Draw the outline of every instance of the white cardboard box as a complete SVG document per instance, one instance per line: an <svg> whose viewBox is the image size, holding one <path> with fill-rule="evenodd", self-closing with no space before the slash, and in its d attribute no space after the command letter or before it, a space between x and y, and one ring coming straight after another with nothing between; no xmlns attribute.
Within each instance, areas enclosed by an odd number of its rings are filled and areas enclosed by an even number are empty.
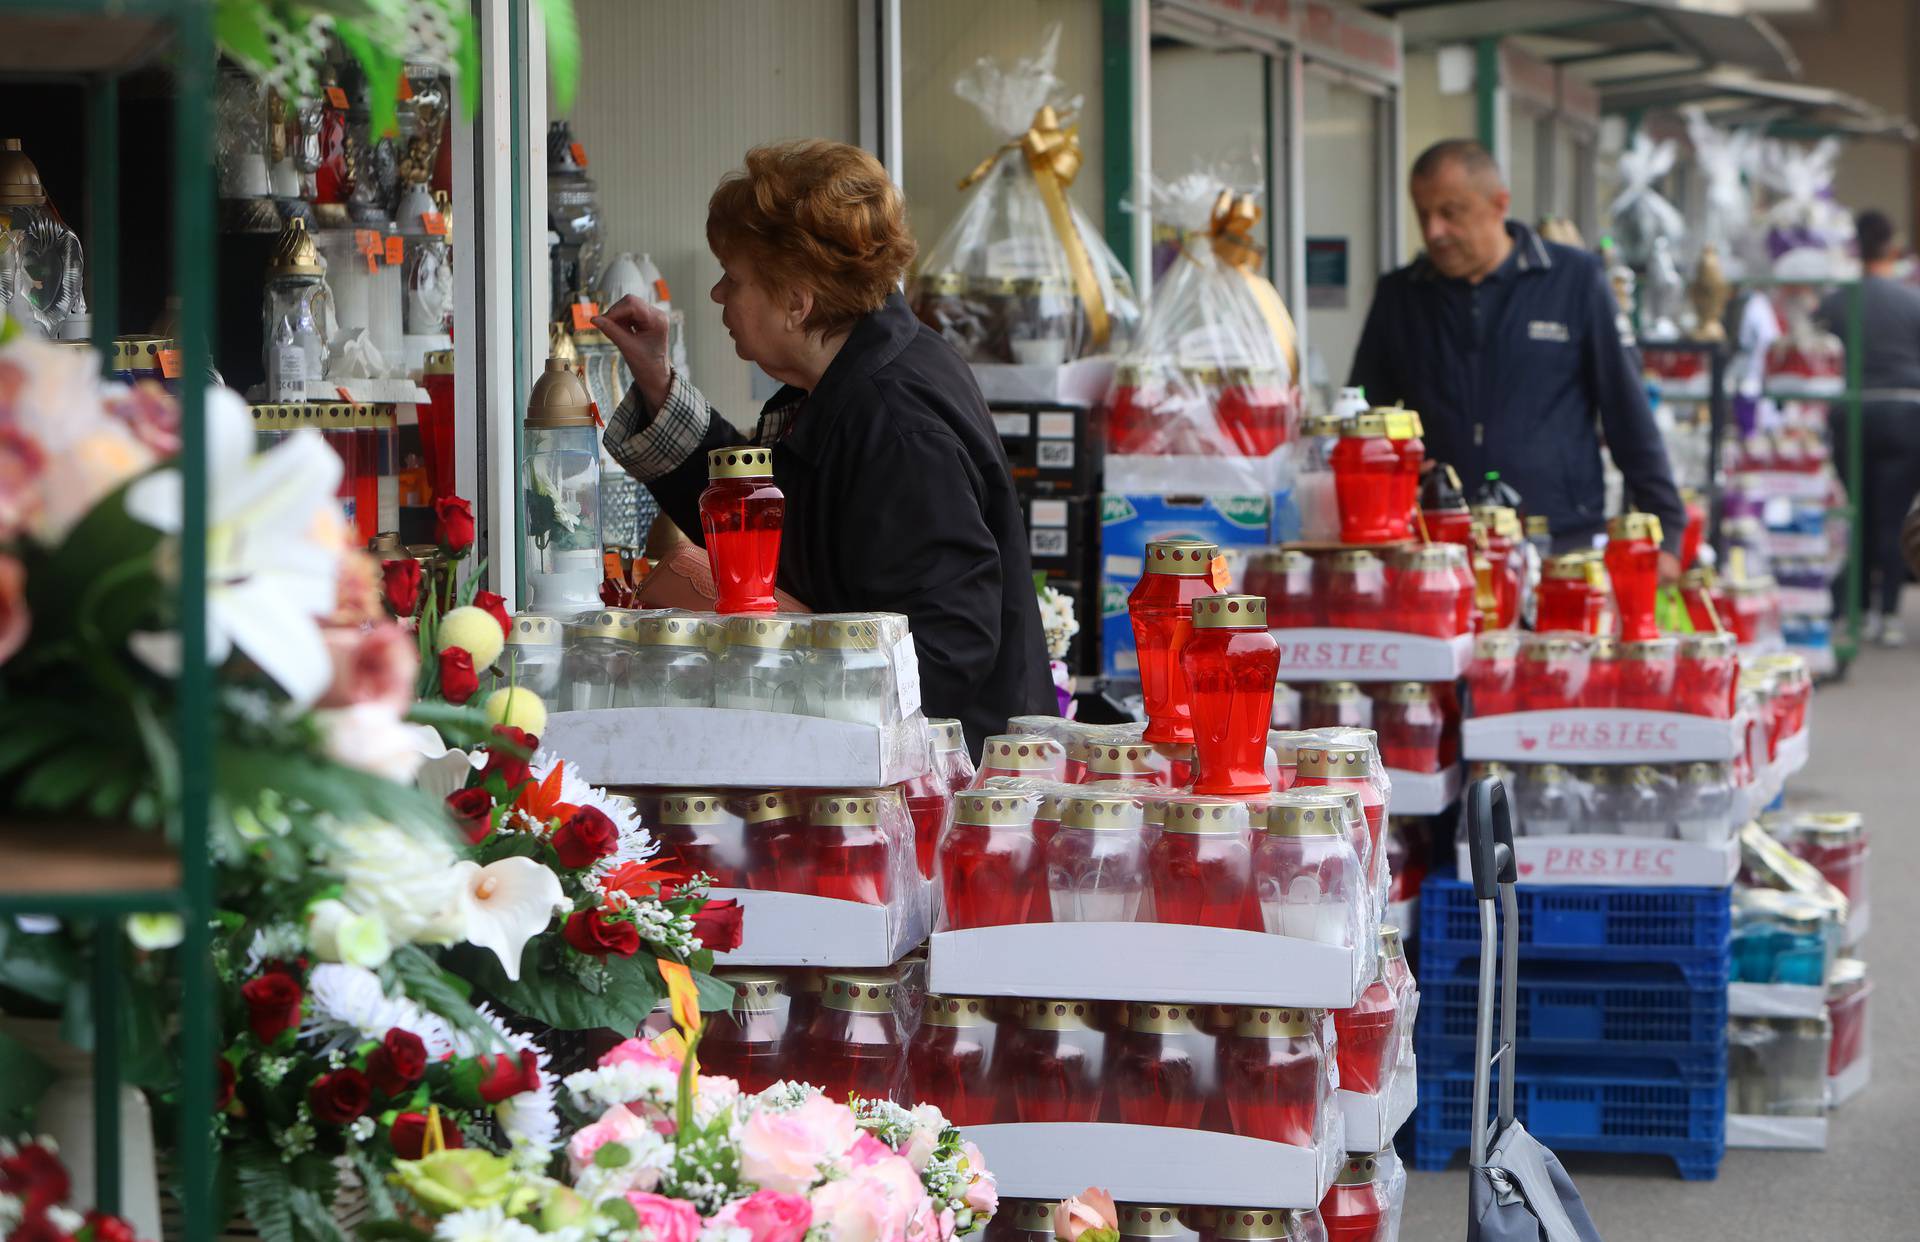
<svg viewBox="0 0 1920 1242"><path fill-rule="evenodd" d="M1112 379L1114 360L1105 355L1054 365L990 363L971 363L975 380L988 403L1059 404L1091 409L1104 401Z"/></svg>
<svg viewBox="0 0 1920 1242"><path fill-rule="evenodd" d="M1392 1144L1394 1136L1411 1115L1416 1103L1417 1075L1415 1061L1411 1057L1396 1069L1384 1092L1369 1095L1342 1089L1335 1094L1344 1120L1347 1145L1350 1151L1371 1153L1383 1150Z"/></svg>
<svg viewBox="0 0 1920 1242"><path fill-rule="evenodd" d="M813 788L866 788L895 785L926 772L929 761L926 724L920 715L886 728L816 717L722 708L616 708L551 714L542 743L577 765L582 777L598 785L648 785L694 788L798 786Z"/></svg>
<svg viewBox="0 0 1920 1242"><path fill-rule="evenodd" d="M1472 658L1473 636L1442 638L1393 631L1315 627L1311 628L1276 628L1271 631L1280 648L1279 680L1283 682L1351 681L1393 681L1452 682L1463 675Z"/></svg>
<svg viewBox="0 0 1920 1242"><path fill-rule="evenodd" d="M1737 839L1714 845L1612 834L1587 834L1567 836L1521 837L1514 841L1519 883L1540 886L1593 885L1629 885L1645 887L1724 887L1731 884L1738 871L1740 855ZM1464 844L1456 844L1459 874L1471 875L1471 863Z"/></svg>
<svg viewBox="0 0 1920 1242"><path fill-rule="evenodd" d="M1278 453L1267 457L1191 455L1151 455L1109 454L1104 461L1104 487L1107 492L1132 495L1270 495L1290 490L1293 476L1290 454Z"/></svg>
<svg viewBox="0 0 1920 1242"><path fill-rule="evenodd" d="M1462 722L1462 751L1465 759L1531 763L1615 764L1731 761L1745 743L1747 723L1745 719L1722 720L1684 713L1600 708L1521 712L1471 718Z"/></svg>
<svg viewBox="0 0 1920 1242"><path fill-rule="evenodd" d="M1726 1147L1731 1148L1801 1150L1825 1150L1828 1144L1828 1117L1780 1117L1728 1113L1726 1120Z"/></svg>
<svg viewBox="0 0 1920 1242"><path fill-rule="evenodd" d="M1782 740L1775 749L1775 759L1772 766L1780 779L1796 774L1804 768L1810 757L1810 728L1804 728Z"/></svg>
<svg viewBox="0 0 1920 1242"><path fill-rule="evenodd" d="M1397 815L1428 816L1441 814L1459 798L1464 775L1459 764L1450 764L1437 773L1418 773L1397 769L1388 769L1388 776L1392 786L1390 812Z"/></svg>
<svg viewBox="0 0 1920 1242"><path fill-rule="evenodd" d="M734 951L716 954L717 966L757 966L880 967L890 965L924 940L930 925L930 890L923 886L907 899L889 907L787 892L718 888L709 891L714 898L735 898L743 907L742 946Z"/></svg>
<svg viewBox="0 0 1920 1242"><path fill-rule="evenodd" d="M1342 1160L1324 1158L1345 1151L1336 1113L1331 1152L1216 1132L1109 1123L997 1124L962 1128L963 1137L977 1143L997 1178L999 1194L1008 1198L1058 1199L1097 1185L1122 1202L1302 1208L1319 1206Z"/></svg>
<svg viewBox="0 0 1920 1242"><path fill-rule="evenodd" d="M1817 986L1792 984L1765 984L1746 982L1733 982L1728 984L1728 1012L1731 1017L1820 1018L1826 1015L1826 988Z"/></svg>
<svg viewBox="0 0 1920 1242"><path fill-rule="evenodd" d="M1832 479L1825 471L1806 472L1782 471L1742 470L1735 475L1733 489L1746 495L1762 499L1778 497L1819 501L1827 499L1832 489Z"/></svg>
<svg viewBox="0 0 1920 1242"><path fill-rule="evenodd" d="M1354 950L1304 939L1249 931L1178 924L1089 922L1017 924L934 933L930 943L928 990L944 994L1345 1008L1356 1003L1359 988Z"/></svg>
<svg viewBox="0 0 1920 1242"><path fill-rule="evenodd" d="M348 401L366 403L426 404L430 399L426 391L411 379L401 378L369 379L365 378L309 380L306 386L307 398L312 401Z"/></svg>
<svg viewBox="0 0 1920 1242"><path fill-rule="evenodd" d="M1849 1101L1869 1084L1871 1077L1871 1056L1869 1051L1863 1050L1853 1063L1828 1080L1829 1107L1837 1107Z"/></svg>

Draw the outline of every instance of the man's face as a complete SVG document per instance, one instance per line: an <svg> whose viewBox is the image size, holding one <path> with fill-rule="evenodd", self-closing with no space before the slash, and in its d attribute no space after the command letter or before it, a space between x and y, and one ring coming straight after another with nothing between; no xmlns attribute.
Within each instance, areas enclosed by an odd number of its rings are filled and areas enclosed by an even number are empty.
<svg viewBox="0 0 1920 1242"><path fill-rule="evenodd" d="M1492 271L1503 253L1504 225L1510 200L1510 192L1489 181L1483 185L1456 160L1447 160L1432 174L1411 179L1410 191L1429 259L1445 277L1477 279Z"/></svg>

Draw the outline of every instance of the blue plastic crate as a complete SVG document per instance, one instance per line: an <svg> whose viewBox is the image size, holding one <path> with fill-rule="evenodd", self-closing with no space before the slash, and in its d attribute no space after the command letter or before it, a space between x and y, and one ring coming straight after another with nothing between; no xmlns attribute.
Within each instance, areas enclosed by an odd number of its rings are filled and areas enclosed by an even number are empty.
<svg viewBox="0 0 1920 1242"><path fill-rule="evenodd" d="M1731 929L1729 889L1520 886L1516 891L1523 962L1562 961L1598 961L1667 964L1698 986L1727 976ZM1423 886L1420 910L1420 940L1424 954L1451 959L1477 958L1480 942L1480 910L1471 886L1446 875L1430 875Z"/></svg>
<svg viewBox="0 0 1920 1242"><path fill-rule="evenodd" d="M1515 1113L1531 1134L1556 1152L1638 1153L1669 1157L1686 1180L1713 1179L1725 1149L1725 1081L1689 1085L1663 1073L1659 1064L1636 1060L1570 1060L1520 1057L1516 1076ZM1414 1115L1414 1164L1422 1170L1442 1170L1467 1146L1472 1113L1473 1076L1470 1059L1429 1059L1423 1055L1419 1063L1418 1106Z"/></svg>

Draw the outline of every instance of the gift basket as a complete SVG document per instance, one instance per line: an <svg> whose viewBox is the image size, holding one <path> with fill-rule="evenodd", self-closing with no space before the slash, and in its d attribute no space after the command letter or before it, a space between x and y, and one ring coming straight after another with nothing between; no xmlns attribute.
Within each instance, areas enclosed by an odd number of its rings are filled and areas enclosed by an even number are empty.
<svg viewBox="0 0 1920 1242"><path fill-rule="evenodd" d="M1037 55L1008 67L984 57L955 84L955 93L978 108L989 127L1008 138L959 183L972 192L955 221L927 254L908 291L917 315L952 343L970 362L1058 366L1076 358L1124 349L1140 317L1130 278L1095 226L1067 197L1083 160L1074 118L1081 104L1054 72L1059 36L1055 26Z"/></svg>
<svg viewBox="0 0 1920 1242"><path fill-rule="evenodd" d="M1619 158L1618 167L1622 187L1608 210L1622 261L1635 268L1643 268L1653 256L1656 240L1663 237L1676 246L1685 237L1685 221L1679 210L1654 187L1673 169L1678 152L1673 141L1656 141L1640 132Z"/></svg>
<svg viewBox="0 0 1920 1242"><path fill-rule="evenodd" d="M1154 214L1180 231L1180 251L1156 286L1133 348L1120 360L1107 401L1109 483L1128 492L1196 491L1272 492L1283 488L1302 408L1295 327L1272 284L1258 271L1263 251L1253 238L1262 211L1253 197L1210 173L1195 173L1153 188Z"/></svg>

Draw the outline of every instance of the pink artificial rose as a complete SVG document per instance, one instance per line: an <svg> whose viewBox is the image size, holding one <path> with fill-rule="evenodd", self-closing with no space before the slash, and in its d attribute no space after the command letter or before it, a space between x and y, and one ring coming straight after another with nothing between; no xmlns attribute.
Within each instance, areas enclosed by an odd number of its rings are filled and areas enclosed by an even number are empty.
<svg viewBox="0 0 1920 1242"><path fill-rule="evenodd" d="M1118 1231L1117 1209L1112 1196L1108 1192L1089 1186L1078 1195L1070 1197L1055 1205L1053 1212L1054 1235L1062 1242L1078 1242L1082 1235L1090 1230Z"/></svg>
<svg viewBox="0 0 1920 1242"><path fill-rule="evenodd" d="M858 1129L850 1108L817 1095L792 1111L778 1112L766 1107L756 1110L739 1130L740 1175L760 1188L792 1194L805 1194L819 1177L821 1166L837 1160L854 1145Z"/></svg>
<svg viewBox="0 0 1920 1242"><path fill-rule="evenodd" d="M919 1177L902 1157L890 1156L818 1188L810 1197L814 1223L836 1242L896 1242L906 1236L908 1227L928 1198Z"/></svg>
<svg viewBox="0 0 1920 1242"><path fill-rule="evenodd" d="M674 1075L680 1073L681 1061L675 1057L663 1055L652 1048L648 1040L640 1038L630 1038L617 1045L601 1057L598 1063L599 1067L608 1067L629 1062L644 1067L658 1067Z"/></svg>
<svg viewBox="0 0 1920 1242"><path fill-rule="evenodd" d="M711 1222L723 1229L742 1228L750 1233L752 1242L801 1242L812 1221L812 1209L805 1197L769 1190L761 1190L746 1198L729 1204Z"/></svg>
<svg viewBox="0 0 1920 1242"><path fill-rule="evenodd" d="M322 631L333 663L333 681L316 706L323 708L344 708L366 703L386 704L396 712L404 712L412 702L418 669L417 643L397 623L389 620L365 630L325 626Z"/></svg>
<svg viewBox="0 0 1920 1242"><path fill-rule="evenodd" d="M893 1157L897 1155L890 1147L876 1138L870 1133L862 1132L849 1150L846 1163L849 1168L859 1168L872 1165L885 1158Z"/></svg>
<svg viewBox="0 0 1920 1242"><path fill-rule="evenodd" d="M963 1159L972 1178L964 1194L964 1204L978 1214L991 1214L997 1210L998 1198L996 1182L988 1168L983 1154L972 1141L963 1141L961 1148Z"/></svg>
<svg viewBox="0 0 1920 1242"><path fill-rule="evenodd" d="M12 556L0 555L0 665L4 663L23 646L29 634L31 619L25 596L26 574L22 563Z"/></svg>
<svg viewBox="0 0 1920 1242"><path fill-rule="evenodd" d="M626 1198L637 1214L639 1228L650 1232L654 1242L696 1242L703 1223L696 1209L685 1201L650 1193L636 1191L627 1193Z"/></svg>
<svg viewBox="0 0 1920 1242"><path fill-rule="evenodd" d="M627 1144L646 1136L652 1131L647 1122L621 1105L613 1105L597 1120L577 1131L567 1144L567 1155L572 1172L576 1177L592 1164L596 1151L609 1142Z"/></svg>
<svg viewBox="0 0 1920 1242"><path fill-rule="evenodd" d="M938 1146L938 1135L924 1128L916 1127L910 1134L906 1145L901 1153L917 1172L924 1172Z"/></svg>

